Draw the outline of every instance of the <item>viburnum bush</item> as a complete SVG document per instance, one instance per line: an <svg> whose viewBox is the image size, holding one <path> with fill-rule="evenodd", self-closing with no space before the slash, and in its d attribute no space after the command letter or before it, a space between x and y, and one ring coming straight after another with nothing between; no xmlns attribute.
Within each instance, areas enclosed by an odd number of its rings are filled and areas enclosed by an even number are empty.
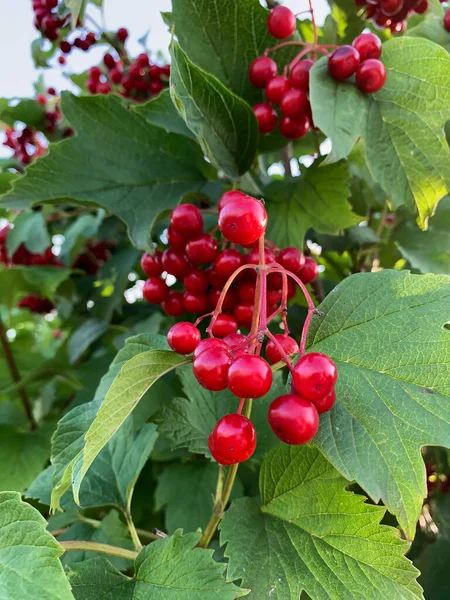
<svg viewBox="0 0 450 600"><path fill-rule="evenodd" d="M3 149L0 161L0 544L0 600L197 600L270 599L289 600L435 600L448 597L450 546L450 154L447 135L450 116L450 11L437 0L360 2L329 1L327 9L310 2L172 0L171 11L161 15L171 35L170 49L150 48L152 35L141 37L142 51L137 53L123 10L123 27L112 32L96 24L100 0L29 0L38 37L31 46L36 67L62 70L79 89L74 94L45 85L45 72L35 86L35 98L0 99ZM77 52L90 52L85 73L72 72Z"/></svg>

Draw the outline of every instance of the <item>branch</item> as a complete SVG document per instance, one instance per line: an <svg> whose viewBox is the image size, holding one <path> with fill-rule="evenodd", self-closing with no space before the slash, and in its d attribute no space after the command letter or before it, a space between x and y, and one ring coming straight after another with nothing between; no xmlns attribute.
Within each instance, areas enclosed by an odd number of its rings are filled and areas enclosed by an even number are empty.
<svg viewBox="0 0 450 600"><path fill-rule="evenodd" d="M78 550L94 552L107 555L116 556L134 561L138 557L138 552L129 550L116 546L101 543L86 541L59 541L60 546L64 549L64 551Z"/></svg>
<svg viewBox="0 0 450 600"><path fill-rule="evenodd" d="M283 166L284 170L284 177L292 177L292 173L291 166L290 162L292 157L292 144L290 143L281 149L280 153Z"/></svg>
<svg viewBox="0 0 450 600"><path fill-rule="evenodd" d="M37 424L32 413L32 407L25 390L21 382L21 378L12 352L10 344L8 340L5 326L0 316L0 341L7 364L12 378L15 383L18 384L18 392L31 427L31 429L37 429Z"/></svg>

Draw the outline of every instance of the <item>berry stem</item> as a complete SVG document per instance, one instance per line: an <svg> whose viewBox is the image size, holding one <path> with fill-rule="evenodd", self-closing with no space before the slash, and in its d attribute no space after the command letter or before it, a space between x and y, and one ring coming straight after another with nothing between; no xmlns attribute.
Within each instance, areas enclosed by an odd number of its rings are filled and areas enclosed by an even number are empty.
<svg viewBox="0 0 450 600"><path fill-rule="evenodd" d="M236 412L238 413L236 414L241 414L245 401L245 398L242 398L240 401L238 408Z"/></svg>
<svg viewBox="0 0 450 600"><path fill-rule="evenodd" d="M291 372L293 371L293 367L291 361L289 357L281 345L273 334L267 329L266 329L264 333L274 344L280 353L283 358L284 361Z"/></svg>
<svg viewBox="0 0 450 600"><path fill-rule="evenodd" d="M314 9L313 7L312 0L308 0L309 8L311 15L311 19L313 30L314 37L313 41L313 45L316 49L317 45L318 39L318 34L317 25L315 19ZM315 59L315 53L313 53L313 59Z"/></svg>
<svg viewBox="0 0 450 600"><path fill-rule="evenodd" d="M66 551L73 550L78 550L96 552L96 553L120 557L134 561L138 554L137 552L125 549L120 547L107 544L88 541L59 541L60 546Z"/></svg>
<svg viewBox="0 0 450 600"><path fill-rule="evenodd" d="M309 42L291 41L287 41L276 45L270 48L267 48L264 52L264 56L266 56L270 53L286 47L296 46L300 47L304 47L308 49L309 52L311 49L311 45Z"/></svg>
<svg viewBox="0 0 450 600"><path fill-rule="evenodd" d="M17 384L20 384L21 378L15 361L7 335L6 328L3 321L0 316L0 342L3 349L4 356L10 372L12 380ZM30 401L23 385L18 385L18 392L22 402L23 407L31 427L31 429L37 429L37 424L34 418Z"/></svg>

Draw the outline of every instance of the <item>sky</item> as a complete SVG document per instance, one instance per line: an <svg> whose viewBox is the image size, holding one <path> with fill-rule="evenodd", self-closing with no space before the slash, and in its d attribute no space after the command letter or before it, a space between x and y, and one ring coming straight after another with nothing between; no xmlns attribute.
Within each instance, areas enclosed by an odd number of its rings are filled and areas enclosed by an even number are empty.
<svg viewBox="0 0 450 600"><path fill-rule="evenodd" d="M33 82L37 80L39 72L34 68L30 52L31 42L40 36L33 26L33 13L30 0L0 0L0 5L3 9L0 21L0 48L1 52L0 83L0 97L34 97ZM162 50L166 57L170 38L169 32L160 15L160 11L171 11L171 0L108 0L104 0L104 15L106 26L109 30L116 30L120 27L127 27L131 34L127 44L130 55L136 55L142 50L137 40L150 30L148 45L153 51ZM46 85L55 87L59 91L63 89L74 89L62 73L79 73L99 62L105 51L105 45L83 53L78 49L69 55L67 65L61 68L57 63L56 58L51 62L55 68L40 70L44 75ZM287 0L283 3L297 13L308 8L307 0ZM320 23L326 13L326 0L314 0L317 18ZM90 4L89 11L98 23L102 20L100 12Z"/></svg>

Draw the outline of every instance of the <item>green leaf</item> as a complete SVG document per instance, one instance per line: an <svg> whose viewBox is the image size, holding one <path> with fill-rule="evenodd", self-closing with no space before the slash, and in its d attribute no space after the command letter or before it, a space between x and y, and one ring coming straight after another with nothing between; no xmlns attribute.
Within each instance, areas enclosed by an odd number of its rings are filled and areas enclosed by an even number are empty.
<svg viewBox="0 0 450 600"><path fill-rule="evenodd" d="M166 89L155 98L144 104L133 106L132 110L136 112L148 122L152 125L162 128L169 133L174 133L195 139L194 135L189 129L176 109L174 104L171 99L169 89Z"/></svg>
<svg viewBox="0 0 450 600"><path fill-rule="evenodd" d="M14 221L14 228L8 233L7 240L7 248L9 256L12 256L23 242L25 246L30 252L37 254L41 254L51 245L51 241L43 214L39 211L30 211L19 214Z"/></svg>
<svg viewBox="0 0 450 600"><path fill-rule="evenodd" d="M4 172L0 172L0 194L6 193L11 187L16 179L18 179L19 175L11 172L6 171ZM0 159L0 169L2 168L3 164ZM8 165L5 165L5 168L8 168ZM13 166L19 166L17 165L10 165ZM1 211L1 206L0 209Z"/></svg>
<svg viewBox="0 0 450 600"><path fill-rule="evenodd" d="M76 136L52 146L49 154L37 161L27 169L26 175L18 180L12 191L4 197L3 204L16 210L45 202L53 204L69 200L76 203L101 206L119 217L127 224L130 236L136 246L146 250L151 229L158 214L162 211L174 208L186 193L201 190L205 180L202 170L206 164L200 155L198 147L193 141L149 124L135 112L129 110L114 96L76 97L64 91L62 95L62 110L76 131Z"/></svg>
<svg viewBox="0 0 450 600"><path fill-rule="evenodd" d="M414 223L407 221L398 229L394 232L393 239L404 257L408 260L413 268L417 269L423 273L450 274L450 196L446 196L438 205L435 216L430 219L428 231L420 231Z"/></svg>
<svg viewBox="0 0 450 600"><path fill-rule="evenodd" d="M64 2L67 7L71 12L71 19L72 29L76 28L77 21L80 15L84 10L88 0L64 0Z"/></svg>
<svg viewBox="0 0 450 600"><path fill-rule="evenodd" d="M54 54L57 47L58 46L52 43L50 49L46 50L46 48L49 41L41 36L31 42L31 54L35 68L43 67L42 68L49 67L48 61L51 59Z"/></svg>
<svg viewBox="0 0 450 600"><path fill-rule="evenodd" d="M52 464L54 468L53 479L53 489L51 499L51 510L60 509L60 500L72 483L72 470L77 458L82 453L86 433L96 417L98 410L113 382L123 366L133 357L155 347L161 336L149 334L141 334L128 339L124 347L117 354L108 371L101 380L92 402L74 408L61 418L52 440ZM129 445L127 438L131 436L127 421L125 422L122 433L118 432L114 442L110 442L111 446L103 451L106 455L111 449L118 448L120 454L120 444ZM83 506L89 502L89 497L85 496L84 489L88 490L92 486L89 482L90 473L87 477L88 483L81 487L80 500ZM71 501L65 496L62 503L63 508L73 505ZM93 483L97 477L95 461L92 467ZM138 457L135 456L137 466L135 468L137 475L140 470ZM142 422L138 422L135 426L140 427ZM106 493L111 494L109 485ZM111 482L113 489L116 482ZM129 418L133 421L133 415ZM120 466L120 462L116 463Z"/></svg>
<svg viewBox="0 0 450 600"><path fill-rule="evenodd" d="M248 78L248 65L267 48L274 46L277 41L269 33L267 27L268 11L261 6L257 0L239 0L239 2L230 2L226 0L212 0L208 3L201 0L172 0L172 13L165 13L166 22L173 24L175 34L181 46L194 64L217 78L230 90L252 105L263 100L261 90L253 88ZM279 65L284 65L298 53L298 48L293 47L270 54ZM297 33L292 39L300 37Z"/></svg>
<svg viewBox="0 0 450 600"><path fill-rule="evenodd" d="M109 329L109 322L93 318L92 318L83 321L79 328L75 330L68 343L67 349L69 360L73 365L78 360L89 346L103 335Z"/></svg>
<svg viewBox="0 0 450 600"><path fill-rule="evenodd" d="M50 439L52 431L47 427L23 433L12 427L1 426L0 431L0 437L2 441L0 445L0 491L14 490L20 492L26 489L44 467L50 455Z"/></svg>
<svg viewBox="0 0 450 600"><path fill-rule="evenodd" d="M311 167L305 170L302 177L287 181L273 181L266 190L266 208L268 212L268 237L280 246L293 246L301 248L304 242L304 236L310 227L321 233L334 234L361 221L362 217L355 215L347 201L350 194L348 170L344 163L334 164L322 168L315 162Z"/></svg>
<svg viewBox="0 0 450 600"><path fill-rule="evenodd" d="M63 552L61 547L51 534L45 530L46 522L39 512L28 504L21 501L19 493L11 492L1 492L0 497L0 597L4 600L35 600L40 597L49 600L73 600L73 595L59 559Z"/></svg>
<svg viewBox="0 0 450 600"><path fill-rule="evenodd" d="M106 559L97 559L76 565L69 570L69 577L76 600L98 600L106 598L113 600L166 600L170 599L195 600L233 600L248 594L248 590L240 589L223 578L224 564L216 563L212 557L212 550L205 550L195 547L200 538L200 533L193 533L183 536L179 529L174 535L155 542L145 547L137 557L135 565L136 571L133 579L124 576L114 569Z"/></svg>
<svg viewBox="0 0 450 600"><path fill-rule="evenodd" d="M19 298L29 294L37 294L42 297L46 297L53 298L55 292L61 283L67 279L71 274L72 270L51 266L17 266L6 268L0 266L0 303L6 305L11 308Z"/></svg>
<svg viewBox="0 0 450 600"><path fill-rule="evenodd" d="M443 47L448 52L450 52L450 39L449 32L443 27L443 15L428 14L424 20L414 27L407 30L406 35L411 37L424 38Z"/></svg>
<svg viewBox="0 0 450 600"><path fill-rule="evenodd" d="M218 475L218 464L190 463L188 464L173 464L166 467L158 478L158 483L155 493L156 511L165 507L165 526L169 534L180 528L187 532L194 531L200 528L204 529L213 510L214 498ZM232 493L232 499L243 495L242 485L236 480Z"/></svg>
<svg viewBox="0 0 450 600"><path fill-rule="evenodd" d="M158 416L160 421L158 431L166 436L171 440L173 449L187 447L190 452L211 456L208 447L208 438L216 423L222 416L236 411L238 403L237 399L228 391L213 393L199 386L192 372L192 365L177 370L186 398L174 398L163 404ZM281 372L275 372L273 376L273 383L270 392L264 397L253 403L252 416L252 421L257 432L258 443L255 453L252 458L258 459L278 441L268 425L267 420L267 411L270 404L277 396L286 392L286 387L283 381Z"/></svg>
<svg viewBox="0 0 450 600"><path fill-rule="evenodd" d="M204 152L215 166L219 168L230 178L237 179L249 169L255 158L258 139L258 125L254 114L250 106L231 92L213 76L194 65L180 47L173 39L170 48L172 60L170 82L171 97L177 109L189 128L196 136Z"/></svg>
<svg viewBox="0 0 450 600"><path fill-rule="evenodd" d="M408 536L413 537L423 499L426 495L425 472L420 450L423 445L439 445L450 447L450 405L448 398L450 391L448 372L450 361L450 331L443 326L449 321L450 281L446 276L412 275L405 271L400 272L385 270L377 273L359 274L348 277L331 292L320 306L325 317L313 317L308 339L308 350L322 352L332 356L338 367L337 403L330 413L322 415L319 430L314 441L338 470L349 480L355 479L377 503L381 498L389 511L395 515Z"/></svg>
<svg viewBox="0 0 450 600"><path fill-rule="evenodd" d="M84 214L77 218L73 222L64 232L64 241L62 245L58 259L65 264L71 265L79 254L87 238L94 237L97 233L105 213L103 210L98 210L96 215L90 214Z"/></svg>
<svg viewBox="0 0 450 600"><path fill-rule="evenodd" d="M450 581L448 577L448 567L450 560L450 541L445 539L439 539L428 546L415 562L415 566L421 571L419 582L424 590L426 600L447 600L450 595Z"/></svg>
<svg viewBox="0 0 450 600"><path fill-rule="evenodd" d="M369 103L369 96L361 92L353 82L339 82L331 77L328 71L328 63L326 58L322 58L313 67L310 72L310 99L314 122L332 141L332 149L323 164L327 164L338 161L349 154L359 137L363 136L366 122Z"/></svg>
<svg viewBox="0 0 450 600"><path fill-rule="evenodd" d="M287 598L299 598L302 591L306 592L312 600L328 600L332 598L375 598L379 600L411 600L423 598L420 587L415 580L418 572L403 555L409 544L399 539L396 529L378 525L386 509L363 502L365 498L344 490L347 483L316 449L283 445L271 452L263 462L260 475L261 507L248 498L234 501L221 523L220 543L228 543L224 554L229 560L228 577L242 579L244 585L252 590L249 598L283 600Z"/></svg>
<svg viewBox="0 0 450 600"><path fill-rule="evenodd" d="M12 128L18 120L32 127L42 128L44 124L45 112L45 107L40 103L32 99L12 99L15 101L11 104L7 99L0 99L0 101L5 101L0 106L0 122L4 122Z"/></svg>
<svg viewBox="0 0 450 600"><path fill-rule="evenodd" d="M80 468L73 486L75 500L79 504L79 494L80 486L86 473L94 460L130 414L142 397L157 379L186 362L185 358L173 352L150 350L134 357L124 365L108 391L93 422L86 433L82 458L80 458Z"/></svg>

